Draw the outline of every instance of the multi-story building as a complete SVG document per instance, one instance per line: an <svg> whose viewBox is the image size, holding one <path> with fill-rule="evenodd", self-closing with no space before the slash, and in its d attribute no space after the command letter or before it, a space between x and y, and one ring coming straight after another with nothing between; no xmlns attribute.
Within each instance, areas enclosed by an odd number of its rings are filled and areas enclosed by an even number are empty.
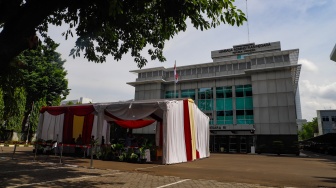
<svg viewBox="0 0 336 188"><path fill-rule="evenodd" d="M283 148L291 148L298 142L296 117L301 117L298 88L298 81L301 67L298 63L299 49L281 50L280 42L269 42L271 43L257 44L252 43L233 46L233 48L211 51L213 62L176 67L180 79L175 86L174 68L168 68L160 67L130 71L139 75L136 81L127 83L135 87L135 100L171 98L190 98L194 100L200 109L210 117L211 131L210 145L213 152L237 152L244 153L253 151L256 147L257 151L271 152L275 142ZM153 130L147 130L139 133L148 134L153 134Z"/></svg>
<svg viewBox="0 0 336 188"><path fill-rule="evenodd" d="M318 135L323 135L329 133L336 133L336 110L317 110L317 114L318 130Z"/></svg>

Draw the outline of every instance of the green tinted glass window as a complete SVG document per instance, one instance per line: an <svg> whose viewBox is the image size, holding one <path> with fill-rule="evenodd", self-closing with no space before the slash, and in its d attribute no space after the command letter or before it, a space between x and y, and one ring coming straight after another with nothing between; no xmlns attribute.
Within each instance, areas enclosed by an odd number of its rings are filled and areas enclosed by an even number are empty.
<svg viewBox="0 0 336 188"><path fill-rule="evenodd" d="M219 111L224 110L224 106L225 104L224 99L216 99L216 110Z"/></svg>
<svg viewBox="0 0 336 188"><path fill-rule="evenodd" d="M195 100L195 90L193 89L190 89L186 90L181 90L181 98L190 98L194 100Z"/></svg>
<svg viewBox="0 0 336 188"><path fill-rule="evenodd" d="M166 99L173 98L178 98L178 91L176 91L176 94L174 91L166 91L165 93L165 97ZM175 93L175 97L174 94L174 92Z"/></svg>
<svg viewBox="0 0 336 188"><path fill-rule="evenodd" d="M240 86L236 86L235 93L236 91L236 123L239 124L253 124L254 121L252 120L254 119L253 112L253 105L252 90L252 86L250 85L238 85Z"/></svg>

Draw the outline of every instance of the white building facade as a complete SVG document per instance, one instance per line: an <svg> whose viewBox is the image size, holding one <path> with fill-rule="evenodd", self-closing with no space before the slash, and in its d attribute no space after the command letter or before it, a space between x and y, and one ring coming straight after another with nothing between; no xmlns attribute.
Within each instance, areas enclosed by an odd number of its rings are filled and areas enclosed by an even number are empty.
<svg viewBox="0 0 336 188"><path fill-rule="evenodd" d="M318 135L323 135L329 133L336 133L336 111L335 109L331 109L329 110L317 110L318 131Z"/></svg>
<svg viewBox="0 0 336 188"><path fill-rule="evenodd" d="M179 80L175 87L174 68L167 68L161 67L129 71L138 74L136 81L127 83L135 87L135 100L171 98L190 98L194 100L200 109L210 117L211 138L210 142L211 152L227 152L248 153L256 147L257 152L271 152L275 142L282 144L284 153L294 153L290 150L297 142L297 120L301 115L301 110L298 89L298 81L301 67L298 63L299 49L281 50L280 42L268 42L270 43L256 44L252 43L233 46L227 49L212 51L211 55L213 62L176 67L179 76Z"/></svg>

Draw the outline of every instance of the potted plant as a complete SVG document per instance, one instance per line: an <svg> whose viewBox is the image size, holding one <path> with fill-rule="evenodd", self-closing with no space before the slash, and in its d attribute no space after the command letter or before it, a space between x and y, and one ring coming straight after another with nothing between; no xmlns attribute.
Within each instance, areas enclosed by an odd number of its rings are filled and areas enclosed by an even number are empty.
<svg viewBox="0 0 336 188"><path fill-rule="evenodd" d="M147 160L146 156L146 152L145 152L147 148L145 147L141 147L140 149L139 147L140 157L140 161L141 163L145 163Z"/></svg>
<svg viewBox="0 0 336 188"><path fill-rule="evenodd" d="M127 157L127 153L125 152L121 153L118 157L119 161L122 161L120 162L125 161L126 161Z"/></svg>
<svg viewBox="0 0 336 188"><path fill-rule="evenodd" d="M138 155L135 153L131 153L130 158L130 162L133 162L134 163L138 161Z"/></svg>

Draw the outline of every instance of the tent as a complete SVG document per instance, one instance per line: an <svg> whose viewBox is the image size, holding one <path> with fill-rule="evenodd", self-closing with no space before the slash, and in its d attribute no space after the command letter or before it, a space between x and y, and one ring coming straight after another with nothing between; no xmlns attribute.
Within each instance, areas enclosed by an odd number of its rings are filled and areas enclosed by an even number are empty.
<svg viewBox="0 0 336 188"><path fill-rule="evenodd" d="M205 158L210 156L209 147L209 117L204 114L194 103L192 99L176 99L174 100L160 99L158 100L148 100L93 104L50 107L44 107L40 110L40 114L37 135L37 139L50 140L61 142L64 144L71 143L73 138L81 133L83 140L83 144L89 144L91 135L98 139L99 144L103 135L108 142L110 139L108 122L114 121L119 125L126 128L140 128L156 123L156 137L159 145L162 146L162 164L171 164L192 161L201 158Z"/></svg>

